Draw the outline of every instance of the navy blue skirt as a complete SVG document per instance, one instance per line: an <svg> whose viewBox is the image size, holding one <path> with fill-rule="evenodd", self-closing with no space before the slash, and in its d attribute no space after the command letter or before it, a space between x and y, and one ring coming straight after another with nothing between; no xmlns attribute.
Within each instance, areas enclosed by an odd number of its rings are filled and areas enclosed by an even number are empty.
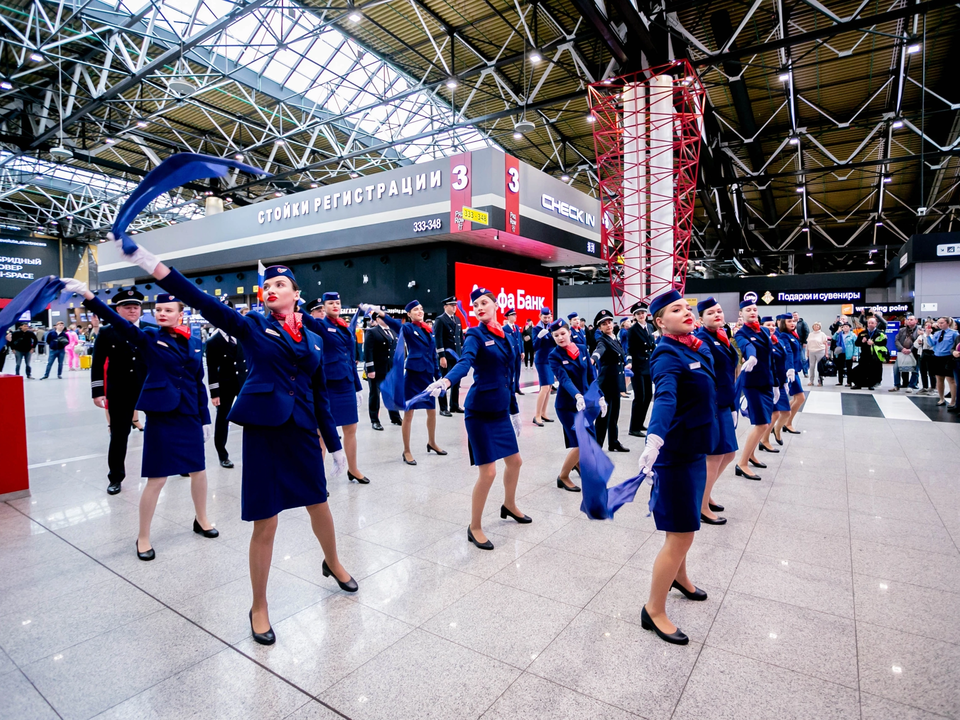
<svg viewBox="0 0 960 720"><path fill-rule="evenodd" d="M540 387L549 386L553 385L555 378L550 365L546 363L536 363L535 366L538 376L538 382Z"/></svg>
<svg viewBox="0 0 960 720"><path fill-rule="evenodd" d="M748 404L747 410L751 425L765 425L770 423L773 410L773 397L772 388L756 388L746 387L743 392Z"/></svg>
<svg viewBox="0 0 960 720"><path fill-rule="evenodd" d="M154 412L147 412L144 433L141 476L148 478L166 477L205 470L203 434L201 419L198 415L188 415L175 411L170 413Z"/></svg>
<svg viewBox="0 0 960 720"><path fill-rule="evenodd" d="M719 432L718 441L714 448L709 454L712 455L722 455L738 451L738 443L732 415L733 408L718 408L718 418Z"/></svg>
<svg viewBox="0 0 960 720"><path fill-rule="evenodd" d="M291 418L281 426L273 427L254 425L244 425L242 445L242 470L241 515L243 521L252 521L270 518L287 509L326 503L326 485L320 441L316 429L306 430L296 425Z"/></svg>
<svg viewBox="0 0 960 720"><path fill-rule="evenodd" d="M358 412L355 386L351 380L327 382L327 395L335 425L342 426L358 423Z"/></svg>
<svg viewBox="0 0 960 720"><path fill-rule="evenodd" d="M789 383L789 393L790 397L804 393L802 382L799 375L799 370L797 374L794 378L794 380Z"/></svg>
<svg viewBox="0 0 960 720"><path fill-rule="evenodd" d="M484 465L512 455L519 452L516 434L512 424L508 409L501 412L477 412L467 408L464 415L465 425L468 437L468 446L471 465Z"/></svg>
<svg viewBox="0 0 960 720"><path fill-rule="evenodd" d="M774 405L774 411L786 412L790 412L790 396L785 388L781 386L779 397Z"/></svg>
<svg viewBox="0 0 960 720"><path fill-rule="evenodd" d="M665 463L656 462L654 468L658 477L658 497L653 509L656 528L661 531L670 532L692 532L700 529L700 511L706 483L706 455L688 456L684 458L687 462L676 462L677 458L668 459Z"/></svg>
<svg viewBox="0 0 960 720"><path fill-rule="evenodd" d="M403 377L404 397L405 401L408 401L426 389L426 387L434 381L432 373L424 371L414 371L406 370ZM429 397L414 404L410 409L436 409L436 400Z"/></svg>
<svg viewBox="0 0 960 720"><path fill-rule="evenodd" d="M560 421L563 431L565 446L567 448L578 448L579 446L574 424L576 413L573 411L555 408L558 420Z"/></svg>

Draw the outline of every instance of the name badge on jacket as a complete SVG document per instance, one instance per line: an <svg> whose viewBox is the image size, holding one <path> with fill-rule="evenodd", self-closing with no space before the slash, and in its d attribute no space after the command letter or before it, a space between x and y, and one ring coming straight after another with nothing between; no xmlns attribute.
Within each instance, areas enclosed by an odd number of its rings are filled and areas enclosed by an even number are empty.
<svg viewBox="0 0 960 720"><path fill-rule="evenodd" d="M330 332L336 332L336 328L334 327L332 328L327 328L327 331Z"/></svg>
<svg viewBox="0 0 960 720"><path fill-rule="evenodd" d="M494 340L490 340L485 342L485 346L491 346L495 344L495 342Z"/></svg>
<svg viewBox="0 0 960 720"><path fill-rule="evenodd" d="M164 347L169 347L165 342L161 341L160 342L158 339L157 344Z"/></svg>
<svg viewBox="0 0 960 720"><path fill-rule="evenodd" d="M689 369L693 370L696 369L700 369L701 367L701 363L699 362L694 362L689 364Z"/></svg>
<svg viewBox="0 0 960 720"><path fill-rule="evenodd" d="M266 328L265 331L268 334L273 335L279 337L280 335L278 332L270 328Z"/></svg>
<svg viewBox="0 0 960 720"><path fill-rule="evenodd" d="M565 364L563 365L569 364L569 361L565 360L561 362L563 363L561 364Z"/></svg>

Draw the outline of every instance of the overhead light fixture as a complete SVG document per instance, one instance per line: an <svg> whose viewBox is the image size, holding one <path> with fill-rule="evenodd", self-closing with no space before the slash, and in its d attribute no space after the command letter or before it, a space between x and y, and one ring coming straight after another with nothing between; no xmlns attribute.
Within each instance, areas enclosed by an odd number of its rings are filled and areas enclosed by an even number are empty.
<svg viewBox="0 0 960 720"><path fill-rule="evenodd" d="M279 138L275 140L275 145L280 146L281 146L285 144L285 140L281 138Z"/></svg>
<svg viewBox="0 0 960 720"><path fill-rule="evenodd" d="M906 51L907 54L914 54L920 52L921 48L921 44L915 43L907 46Z"/></svg>
<svg viewBox="0 0 960 720"><path fill-rule="evenodd" d="M244 156L242 154L238 153L234 155L234 159L238 161L242 161L244 158Z"/></svg>
<svg viewBox="0 0 960 720"><path fill-rule="evenodd" d="M529 56L530 61L534 64L537 64L541 62L543 58L538 51L533 51Z"/></svg>
<svg viewBox="0 0 960 720"><path fill-rule="evenodd" d="M452 89L456 89L459 84L455 77L450 77L445 83L447 88Z"/></svg>
<svg viewBox="0 0 960 720"><path fill-rule="evenodd" d="M534 131L536 128L535 124L531 121L523 119L515 125L515 130L523 134Z"/></svg>
<svg viewBox="0 0 960 720"><path fill-rule="evenodd" d="M311 188L316 188L318 187L318 183L314 182L310 183L310 185Z"/></svg>
<svg viewBox="0 0 960 720"><path fill-rule="evenodd" d="M106 138L105 141L106 144L111 145L115 144L116 142L116 140L112 138Z"/></svg>
<svg viewBox="0 0 960 720"><path fill-rule="evenodd" d="M795 188L795 192L799 193L803 193L804 191L804 186L800 185Z"/></svg>
<svg viewBox="0 0 960 720"><path fill-rule="evenodd" d="M789 144L795 146L799 144L799 138L795 136L794 136L789 139Z"/></svg>
<svg viewBox="0 0 960 720"><path fill-rule="evenodd" d="M895 120L892 124L892 128L897 129L898 129L902 128L904 124L902 120Z"/></svg>
<svg viewBox="0 0 960 720"><path fill-rule="evenodd" d="M354 11L349 14L348 17L349 20L354 23L359 23L362 19L361 13Z"/></svg>
<svg viewBox="0 0 960 720"><path fill-rule="evenodd" d="M183 78L175 78L168 82L168 88L177 95L184 96L194 92L197 88L190 82Z"/></svg>
<svg viewBox="0 0 960 720"><path fill-rule="evenodd" d="M561 175L561 181L566 182L568 182L570 180L570 176L569 175L565 173L566 174Z"/></svg>
<svg viewBox="0 0 960 720"><path fill-rule="evenodd" d="M0 81L0 87L4 90L12 90L13 86L8 80L2 80L4 81Z"/></svg>
<svg viewBox="0 0 960 720"><path fill-rule="evenodd" d="M513 134L513 138L518 140L523 138L523 134L516 130Z"/></svg>
<svg viewBox="0 0 960 720"><path fill-rule="evenodd" d="M591 124L595 122L596 120L595 116L591 113L586 116L586 121Z"/></svg>
<svg viewBox="0 0 960 720"><path fill-rule="evenodd" d="M892 182L892 177L888 176L884 176L883 179L883 183L888 184Z"/></svg>
<svg viewBox="0 0 960 720"><path fill-rule="evenodd" d="M781 73L778 77L778 78L781 82L785 82L789 81L790 77L789 73L785 72L786 73Z"/></svg>
<svg viewBox="0 0 960 720"><path fill-rule="evenodd" d="M145 121L141 120L136 123L137 127L142 128L146 128L149 124Z"/></svg>
<svg viewBox="0 0 960 720"><path fill-rule="evenodd" d="M73 157L73 151L61 144L56 147L51 149L50 152L51 157L57 160L66 160Z"/></svg>
<svg viewBox="0 0 960 720"><path fill-rule="evenodd" d="M802 232L809 232L809 227L805 226L802 228Z"/></svg>
<svg viewBox="0 0 960 720"><path fill-rule="evenodd" d="M29 57L31 61L36 62L40 62L44 59L42 55L40 53L34 52L32 53L31 53Z"/></svg>
<svg viewBox="0 0 960 720"><path fill-rule="evenodd" d="M283 195L283 193L278 191L276 192L275 193L275 197L282 197Z"/></svg>
<svg viewBox="0 0 960 720"><path fill-rule="evenodd" d="M866 265L874 265L875 263L873 259L871 257L866 263Z"/></svg>
<svg viewBox="0 0 960 720"><path fill-rule="evenodd" d="M806 255L808 257L812 257L813 255L813 253L811 252L807 252Z"/></svg>
<svg viewBox="0 0 960 720"><path fill-rule="evenodd" d="M351 172L350 175L351 178L355 178L354 179L359 177L359 174L356 172Z"/></svg>
<svg viewBox="0 0 960 720"><path fill-rule="evenodd" d="M877 221L875 224L876 227L883 227L883 222L881 221Z"/></svg>

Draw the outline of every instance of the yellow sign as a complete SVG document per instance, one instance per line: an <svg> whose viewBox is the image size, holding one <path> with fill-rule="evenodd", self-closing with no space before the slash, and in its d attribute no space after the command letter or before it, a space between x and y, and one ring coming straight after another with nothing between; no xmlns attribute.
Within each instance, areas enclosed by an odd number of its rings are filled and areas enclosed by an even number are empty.
<svg viewBox="0 0 960 720"><path fill-rule="evenodd" d="M240 295L244 294L244 288L242 287L238 287L237 290L237 294Z"/></svg>
<svg viewBox="0 0 960 720"><path fill-rule="evenodd" d="M215 288L215 296L221 296L222 292L221 289L217 288L216 290Z"/></svg>
<svg viewBox="0 0 960 720"><path fill-rule="evenodd" d="M480 211L467 207L463 207L462 214L464 220L475 222L486 225L489 225L489 217L488 213Z"/></svg>
<svg viewBox="0 0 960 720"><path fill-rule="evenodd" d="M766 304L770 304L774 298L774 296L768 291L767 290L761 298Z"/></svg>
<svg viewBox="0 0 960 720"><path fill-rule="evenodd" d="M698 302L698 298L694 297L685 297L686 300L690 306L695 308L697 306Z"/></svg>

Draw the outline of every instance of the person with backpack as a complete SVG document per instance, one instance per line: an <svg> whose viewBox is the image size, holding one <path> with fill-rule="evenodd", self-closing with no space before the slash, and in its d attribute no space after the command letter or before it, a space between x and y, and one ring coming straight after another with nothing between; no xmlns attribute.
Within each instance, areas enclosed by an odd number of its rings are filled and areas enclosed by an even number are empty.
<svg viewBox="0 0 960 720"><path fill-rule="evenodd" d="M62 373L66 350L71 341L65 329L65 324L62 322L57 322L54 328L47 333L44 339L48 348L48 359L45 374L39 379L43 380L48 378L55 360L58 364L58 379L62 379Z"/></svg>

